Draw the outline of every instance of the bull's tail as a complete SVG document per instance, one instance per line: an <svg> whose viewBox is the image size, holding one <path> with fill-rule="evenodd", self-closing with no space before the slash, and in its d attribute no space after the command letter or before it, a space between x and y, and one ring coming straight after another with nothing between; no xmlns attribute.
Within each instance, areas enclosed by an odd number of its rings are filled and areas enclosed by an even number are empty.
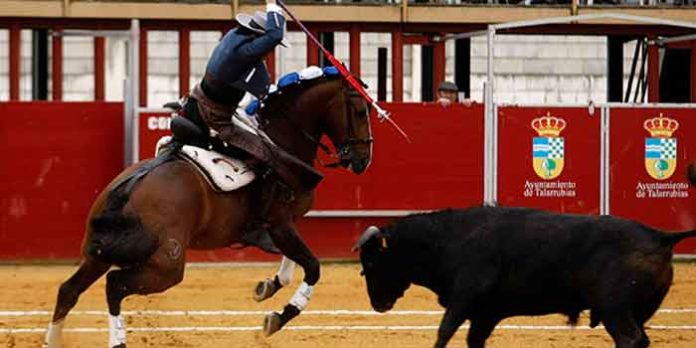
<svg viewBox="0 0 696 348"><path fill-rule="evenodd" d="M87 254L100 261L122 267L132 266L144 262L154 253L158 245L158 240L156 236L146 232L140 219L137 215L123 212L123 208L128 201L129 195L118 189L109 195L105 208L101 213L90 220L91 233L86 250Z"/></svg>
<svg viewBox="0 0 696 348"><path fill-rule="evenodd" d="M689 166L687 175L690 182L692 186L696 187L696 162L692 162Z"/></svg>
<svg viewBox="0 0 696 348"><path fill-rule="evenodd" d="M684 239L692 237L696 237L696 230L692 230L690 231L671 233L662 233L662 238L665 243L669 245L673 245Z"/></svg>

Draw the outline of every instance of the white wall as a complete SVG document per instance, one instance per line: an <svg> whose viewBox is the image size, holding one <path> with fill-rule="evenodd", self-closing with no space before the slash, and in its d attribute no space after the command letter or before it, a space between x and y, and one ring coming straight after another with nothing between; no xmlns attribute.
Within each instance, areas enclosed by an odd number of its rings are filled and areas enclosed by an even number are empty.
<svg viewBox="0 0 696 348"><path fill-rule="evenodd" d="M501 102L522 103L573 103L602 102L606 100L606 39L602 37L560 36L526 36L500 35L496 41L495 58L497 100ZM148 106L155 107L178 98L178 33L174 31L149 31L148 36ZM68 37L64 44L64 99L69 100L91 100L93 96L93 42L91 38ZM106 39L106 100L123 100L123 81L126 69L126 45L123 40ZM377 47L387 47L391 59L391 36L387 33L362 33L361 37L362 47L362 78L370 87L369 92L376 97L377 80ZM220 33L215 31L192 31L191 36L191 68L190 87L200 81L210 54L220 38ZM276 51L276 70L278 76L304 68L306 60L306 36L300 32L288 32L287 39L292 44L290 48L279 47ZM420 97L420 46L404 46L404 101L417 101ZM472 38L471 78L472 98L482 102L487 52L485 37ZM21 98L27 101L31 96L31 32L26 30L22 32L22 65ZM8 100L8 30L0 30L0 100ZM335 35L336 56L349 65L348 33L340 32ZM454 43L449 41L446 45L446 75L448 80L454 80ZM633 44L626 44L625 49L625 74L628 75L633 51ZM388 67L387 96L391 101L391 63Z"/></svg>

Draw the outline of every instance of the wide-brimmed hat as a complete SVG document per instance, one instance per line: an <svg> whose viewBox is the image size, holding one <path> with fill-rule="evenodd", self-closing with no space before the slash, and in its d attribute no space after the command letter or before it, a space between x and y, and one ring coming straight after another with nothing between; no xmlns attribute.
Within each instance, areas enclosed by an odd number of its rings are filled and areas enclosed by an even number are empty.
<svg viewBox="0 0 696 348"><path fill-rule="evenodd" d="M253 16L245 13L238 13L235 18L238 24L254 32L260 34L265 34L265 19L263 24L258 22Z"/></svg>
<svg viewBox="0 0 696 348"><path fill-rule="evenodd" d="M255 22L264 27L264 31L267 27L267 13L265 12L260 11L256 11L253 17L254 21ZM281 42L281 44L285 47L289 47L290 45L288 41L287 41L285 37L285 33L287 32L285 25L283 29L284 36Z"/></svg>
<svg viewBox="0 0 696 348"><path fill-rule="evenodd" d="M236 20L238 24L258 34L264 34L266 31L266 20L265 13L258 11L253 16L245 13L240 13L235 16ZM285 47L289 47L289 44L284 37L280 44Z"/></svg>
<svg viewBox="0 0 696 348"><path fill-rule="evenodd" d="M445 91L458 92L458 88L456 84L452 82L448 81L445 81L441 82L438 88L439 91Z"/></svg>

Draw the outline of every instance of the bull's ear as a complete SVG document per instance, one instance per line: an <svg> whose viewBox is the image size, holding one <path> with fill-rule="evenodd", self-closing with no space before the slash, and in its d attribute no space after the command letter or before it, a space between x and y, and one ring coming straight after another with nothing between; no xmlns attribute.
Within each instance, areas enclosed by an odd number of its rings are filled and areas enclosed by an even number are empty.
<svg viewBox="0 0 696 348"><path fill-rule="evenodd" d="M388 249L389 244L388 239L389 238L385 235L383 234L379 237L380 241L380 248L381 250L385 250Z"/></svg>

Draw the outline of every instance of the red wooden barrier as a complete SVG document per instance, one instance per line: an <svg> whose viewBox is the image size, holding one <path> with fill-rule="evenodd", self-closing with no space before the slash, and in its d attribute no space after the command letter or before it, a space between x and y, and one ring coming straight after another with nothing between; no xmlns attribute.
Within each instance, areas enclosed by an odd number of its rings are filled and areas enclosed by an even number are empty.
<svg viewBox="0 0 696 348"><path fill-rule="evenodd" d="M123 106L115 103L15 103L0 103L0 134L7 156L0 171L0 259L78 258L87 211L98 193L122 169L123 149ZM481 204L483 194L483 110L480 105L469 108L458 105L446 109L436 104L412 104L394 103L386 106L414 141L409 145L387 124L372 122L375 141L372 167L360 177L344 170L322 169L326 175L317 192L315 210L425 210ZM499 139L499 200L503 205L521 205L559 211L595 214L599 212L599 114L589 115L586 108L504 108L500 110ZM696 192L684 184L685 164L695 159L696 140L685 136L696 132L696 121L687 109L615 109L611 109L611 212L667 230L693 229L696 225ZM300 231L311 248L322 258L355 257L348 249L367 225L386 223L388 218L329 218L309 217L299 223ZM646 120L660 115L679 121L679 128L667 137L677 139L675 155L668 155L663 163L656 160L646 167L646 138L659 138L642 129ZM147 113L140 116L140 158L152 157L156 140L169 132L168 113ZM245 260L278 259L250 249L229 250L188 253L189 260ZM696 242L691 241L678 246L677 252L696 253ZM559 157L559 139L536 139L537 153L533 153L535 138L563 138L563 157ZM547 155L553 147L555 156ZM549 114L557 119L543 118Z"/></svg>
<svg viewBox="0 0 696 348"><path fill-rule="evenodd" d="M386 106L413 140L411 144L404 141L388 124L374 122L373 133L375 140L372 165L365 174L357 176L344 169L320 169L327 175L317 190L314 210L420 210L470 206L482 203L483 191L483 109L480 105L469 108L460 105L444 108L435 104L417 104L394 103ZM350 247L365 227L371 224L388 222L386 218L306 218L298 226L306 241L320 257L338 258L355 257L350 252ZM154 145L159 137L168 133L168 114L142 113L140 120L140 158L152 157ZM241 260L270 258L250 249L238 251L191 252L192 259L221 260Z"/></svg>
<svg viewBox="0 0 696 348"><path fill-rule="evenodd" d="M500 107L499 113L498 180L498 197L501 205L531 207L561 212L600 214L600 112L598 108L594 115L590 115L587 108L509 107Z"/></svg>
<svg viewBox="0 0 696 348"><path fill-rule="evenodd" d="M414 104L394 103L386 106L413 140L411 144L407 143L386 123L373 122L373 135L375 139L372 165L364 175L355 175L343 169L321 169L327 177L320 184L314 209L394 209L413 210L468 206L482 203L483 191L483 110L481 105L468 108L460 105L444 108L435 104L423 104L415 108ZM141 113L140 120L140 159L153 157L155 143L160 137L169 133L169 113Z"/></svg>
<svg viewBox="0 0 696 348"><path fill-rule="evenodd" d="M31 103L10 102L0 104L0 136L4 153L0 175L0 259L26 259L77 258L84 230L86 216L93 201L99 193L122 168L123 158L123 106L119 103Z"/></svg>
<svg viewBox="0 0 696 348"><path fill-rule="evenodd" d="M610 135L611 180L610 209L611 214L637 220L651 226L669 231L676 231L696 228L696 190L690 188L686 180L686 165L696 159L696 120L693 109L639 108L612 108L611 112ZM696 253L696 240L692 238L681 243L675 248L678 253ZM646 125L652 132L645 129Z"/></svg>

